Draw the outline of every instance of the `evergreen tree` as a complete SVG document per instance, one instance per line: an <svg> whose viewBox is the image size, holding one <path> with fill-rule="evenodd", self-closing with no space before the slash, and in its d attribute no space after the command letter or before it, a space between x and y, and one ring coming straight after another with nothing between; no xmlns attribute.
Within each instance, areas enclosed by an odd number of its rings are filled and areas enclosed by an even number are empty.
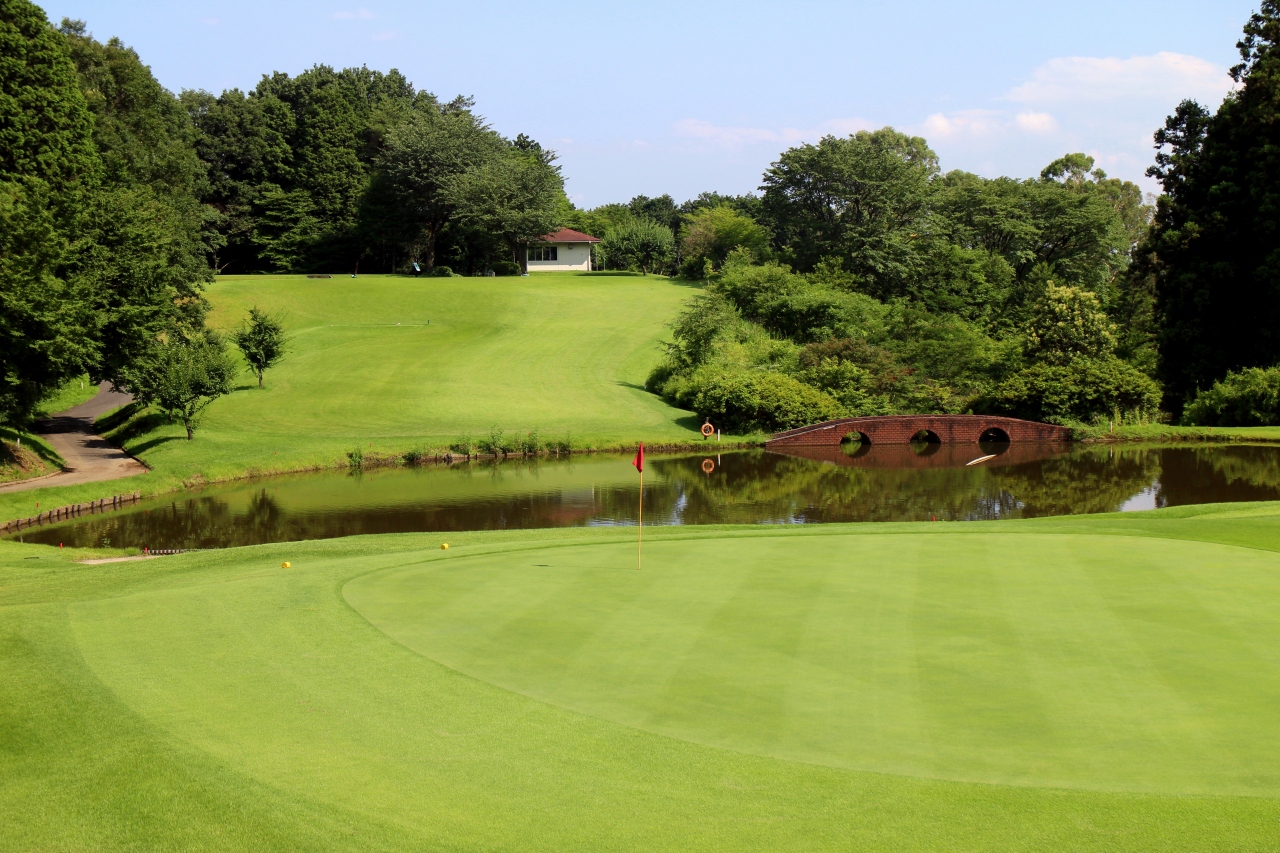
<svg viewBox="0 0 1280 853"><path fill-rule="evenodd" d="M1193 101L1184 101L1156 134L1157 162L1147 173L1160 180L1165 191L1158 204L1154 225L1141 253L1150 257L1159 325L1159 374L1165 385L1166 406L1177 414L1192 395L1235 369L1275 365L1280 358L1280 58L1280 1L1263 0L1260 11L1252 16L1238 45L1243 60L1230 71L1238 86L1214 114Z"/></svg>

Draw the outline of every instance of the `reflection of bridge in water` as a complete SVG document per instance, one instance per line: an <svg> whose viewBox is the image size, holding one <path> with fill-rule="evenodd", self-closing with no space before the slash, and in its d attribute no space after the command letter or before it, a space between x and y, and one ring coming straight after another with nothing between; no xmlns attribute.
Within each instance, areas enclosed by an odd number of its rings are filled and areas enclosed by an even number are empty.
<svg viewBox="0 0 1280 853"><path fill-rule="evenodd" d="M1072 445L1062 442L984 443L979 445L930 443L926 444L862 444L847 448L840 445L794 445L766 446L770 452L791 457L829 463L844 467L871 469L935 469L964 467L975 460L993 454L993 458L980 462L981 467L1009 466L1033 462L1069 453Z"/></svg>
<svg viewBox="0 0 1280 853"><path fill-rule="evenodd" d="M945 444L975 444L981 441L1022 442L1064 442L1069 440L1069 428L1012 418L977 415L903 415L848 418L838 419L774 434L766 444L769 449L796 446L825 446L838 445L847 437L872 445L883 444L907 445L920 435L929 441Z"/></svg>

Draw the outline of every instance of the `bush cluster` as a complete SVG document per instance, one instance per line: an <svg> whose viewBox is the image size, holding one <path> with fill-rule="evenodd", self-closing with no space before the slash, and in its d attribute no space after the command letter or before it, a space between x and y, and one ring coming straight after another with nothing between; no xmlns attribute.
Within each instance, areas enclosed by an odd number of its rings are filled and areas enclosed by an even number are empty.
<svg viewBox="0 0 1280 853"><path fill-rule="evenodd" d="M1231 372L1208 389L1198 393L1184 411L1183 422L1189 425L1218 426L1266 426L1280 424L1280 366L1267 368L1250 368L1237 372Z"/></svg>
<svg viewBox="0 0 1280 853"><path fill-rule="evenodd" d="M737 431L776 431L838 417L892 414L983 412L1058 423L1086 422L1117 415L1147 417L1157 409L1161 388L1144 373L1115 355L1115 331L1092 293L1046 280L1037 299L1020 309L1020 322L1010 328L1005 316L985 322L908 299L881 301L857 290L858 282L828 264L804 276L777 262L757 264L740 254L728 258L721 272L710 277L704 291L691 299L674 324L666 359L652 371L646 386L722 428Z"/></svg>

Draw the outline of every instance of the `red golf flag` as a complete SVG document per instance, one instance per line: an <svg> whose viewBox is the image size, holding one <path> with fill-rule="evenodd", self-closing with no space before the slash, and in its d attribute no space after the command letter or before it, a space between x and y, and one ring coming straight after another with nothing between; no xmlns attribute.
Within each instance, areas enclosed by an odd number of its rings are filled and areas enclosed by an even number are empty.
<svg viewBox="0 0 1280 853"><path fill-rule="evenodd" d="M633 461L633 465L637 468L638 472L643 473L644 465L644 449L643 442L640 442L638 452Z"/></svg>

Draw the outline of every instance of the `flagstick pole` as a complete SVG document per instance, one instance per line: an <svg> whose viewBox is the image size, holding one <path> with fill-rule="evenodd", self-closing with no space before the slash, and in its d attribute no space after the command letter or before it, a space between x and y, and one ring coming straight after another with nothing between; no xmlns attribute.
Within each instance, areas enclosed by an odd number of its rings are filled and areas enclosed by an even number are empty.
<svg viewBox="0 0 1280 853"><path fill-rule="evenodd" d="M640 489L639 512L638 542L637 557L637 570L641 569L642 540L643 528L643 469L640 472Z"/></svg>

